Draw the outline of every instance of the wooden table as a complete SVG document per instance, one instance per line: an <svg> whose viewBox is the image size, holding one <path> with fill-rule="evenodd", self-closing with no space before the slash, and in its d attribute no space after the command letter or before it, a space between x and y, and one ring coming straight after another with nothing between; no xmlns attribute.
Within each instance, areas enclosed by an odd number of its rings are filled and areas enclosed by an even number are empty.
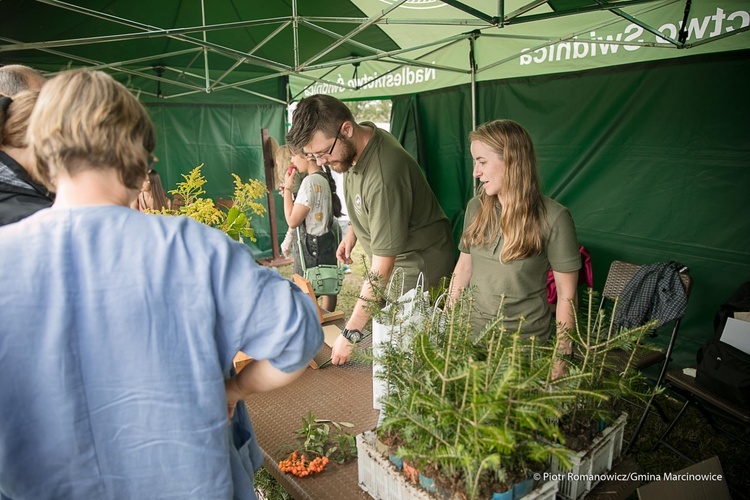
<svg viewBox="0 0 750 500"><path fill-rule="evenodd" d="M354 459L343 466L331 461L322 473L302 478L283 473L278 469L278 462L288 455L289 451L280 450L281 445L295 445L295 430L302 428L302 419L311 411L316 418L350 422L355 426L347 431L354 435L375 428L379 412L372 409L372 365L369 361L355 360L342 367L329 364L317 370L308 367L303 375L289 386L270 392L254 394L246 402L249 412L264 458L264 466L295 499L370 499L369 495L359 488L357 463ZM330 358L331 350L325 343L315 359L319 366ZM369 337L357 346L359 350L371 348ZM343 328L344 320L335 322Z"/></svg>

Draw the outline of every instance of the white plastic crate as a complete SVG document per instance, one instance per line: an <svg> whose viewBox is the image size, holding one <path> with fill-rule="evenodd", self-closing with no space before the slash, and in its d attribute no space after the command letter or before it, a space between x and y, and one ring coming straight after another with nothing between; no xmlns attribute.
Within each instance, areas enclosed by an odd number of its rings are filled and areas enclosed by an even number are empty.
<svg viewBox="0 0 750 500"><path fill-rule="evenodd" d="M550 472L560 476L558 491L559 496L568 500L577 500L581 498L597 485L599 481L592 480L592 476L605 473L611 470L614 462L621 454L624 430L628 415L624 412L613 424L602 431L601 435L594 439L589 449L577 453L571 458L572 470L565 469L554 457L551 464ZM569 473L576 477L568 478Z"/></svg>
<svg viewBox="0 0 750 500"><path fill-rule="evenodd" d="M359 486L374 498L381 500L427 500L435 498L419 487L408 482L405 478L386 457L377 451L375 444L376 436L373 431L369 431L356 436L358 456L358 470ZM558 481L547 481L522 498L526 500L554 500L558 491Z"/></svg>
<svg viewBox="0 0 750 500"><path fill-rule="evenodd" d="M409 483L401 473L397 471L388 459L377 451L375 445L376 435L372 430L356 436L358 459L358 470L359 486L375 499L384 500L398 499L405 500L428 500L432 498L428 493L420 488Z"/></svg>

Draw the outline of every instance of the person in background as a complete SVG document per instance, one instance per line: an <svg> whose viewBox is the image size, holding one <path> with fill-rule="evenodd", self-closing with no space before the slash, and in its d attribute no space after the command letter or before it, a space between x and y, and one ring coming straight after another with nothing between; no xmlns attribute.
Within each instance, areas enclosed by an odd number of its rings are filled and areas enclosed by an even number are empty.
<svg viewBox="0 0 750 500"><path fill-rule="evenodd" d="M289 146L283 145L277 149L274 157L275 167L275 181L283 200L285 188L285 179L287 172L294 172L294 178L291 189L292 197L294 199L306 174L299 172L292 162L292 154ZM291 247L294 236L294 231L289 227L280 248L282 255L289 258L291 254Z"/></svg>
<svg viewBox="0 0 750 500"><path fill-rule="evenodd" d="M38 97L38 91L26 90L12 98L0 95L0 226L18 221L52 204L54 197L48 189L32 178L30 172L35 161L33 153L27 143L26 134L28 121Z"/></svg>
<svg viewBox="0 0 750 500"><path fill-rule="evenodd" d="M150 168L146 178L141 187L141 191L131 207L145 213L146 210L158 211L171 208L171 202L161 182L160 176L155 169Z"/></svg>
<svg viewBox="0 0 750 500"><path fill-rule="evenodd" d="M7 65L0 67L0 94L13 98L18 94L26 90L40 90L46 81L45 77L39 72L27 66L21 65Z"/></svg>
<svg viewBox="0 0 750 500"><path fill-rule="evenodd" d="M317 163L298 153L293 152L291 160L295 168L287 170L283 192L284 200L284 213L289 228L296 233L292 239L295 274L304 275L301 260L304 259L306 268L322 265L336 265L336 252L340 239L340 228L336 218L341 216L341 202L336 192L335 182L329 170L319 167ZM337 304L337 295L323 295L322 306L326 311L334 311ZM295 198L292 198L293 185L297 172L305 174Z"/></svg>
<svg viewBox="0 0 750 500"><path fill-rule="evenodd" d="M574 223L568 209L540 193L535 152L530 135L522 126L512 120L497 120L482 125L469 134L473 164L473 177L480 181L479 193L467 206L462 237L459 246L461 253L455 268L451 294L454 298L467 286L475 286L472 326L476 334L497 314L503 295L503 312L507 318L502 325L510 332L516 331L522 318L521 330L524 340L532 336L545 343L556 330L561 339L561 354L570 354L573 349L565 332L574 326L573 304L576 300L578 276L581 261ZM547 277L550 266L553 271L558 297L556 309L557 329L547 302ZM564 363L559 361L553 373L556 377L564 373Z"/></svg>
<svg viewBox="0 0 750 500"><path fill-rule="evenodd" d="M154 128L144 108L126 88L103 72L78 70L62 72L44 86L29 124L29 143L37 158L34 170L38 178L58 192L54 205L17 223L0 228L0 381L0 493L7 498L254 498L253 473L262 465L262 457L243 400L249 393L282 387L298 377L324 342L316 310L309 297L275 271L257 265L249 248L232 240L219 231L185 217L155 217L130 209L148 172L148 158L155 146ZM241 349L255 360L232 377L234 355Z"/></svg>
<svg viewBox="0 0 750 500"><path fill-rule="evenodd" d="M317 162L343 174L347 211L351 224L337 251L337 258L345 264L352 264L351 251L359 241L371 262L369 270L387 282L395 266L404 269L404 291L414 288L420 272L424 273L426 287L435 286L453 270L455 250L450 223L417 163L392 135L369 122L357 123L349 109L338 99L324 95L313 95L300 101L294 113L292 126L286 138L289 145ZM332 364L344 364L349 360L354 343L362 339L362 330L369 319L368 302L373 296L369 281L366 281L346 327L333 346Z"/></svg>

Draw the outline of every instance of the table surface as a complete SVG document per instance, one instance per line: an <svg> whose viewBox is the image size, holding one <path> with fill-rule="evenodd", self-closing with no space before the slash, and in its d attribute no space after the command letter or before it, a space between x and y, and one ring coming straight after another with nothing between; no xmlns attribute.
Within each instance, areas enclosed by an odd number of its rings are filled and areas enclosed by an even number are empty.
<svg viewBox="0 0 750 500"><path fill-rule="evenodd" d="M302 428L302 419L311 411L316 418L348 422L355 426L347 431L353 435L376 428L379 412L372 409L372 365L369 361L355 360L341 367L329 364L317 370L308 367L301 377L286 387L269 392L254 394L245 401L264 457L264 466L295 499L370 499L369 495L358 486L358 471L356 458L343 465L331 461L322 473L302 478L283 473L278 469L278 462L288 456L290 450L279 450L283 445L295 445L295 430ZM325 343L315 359L319 365L330 358L331 350ZM357 346L359 350L368 349L371 345L369 337ZM335 322L343 327L343 320Z"/></svg>

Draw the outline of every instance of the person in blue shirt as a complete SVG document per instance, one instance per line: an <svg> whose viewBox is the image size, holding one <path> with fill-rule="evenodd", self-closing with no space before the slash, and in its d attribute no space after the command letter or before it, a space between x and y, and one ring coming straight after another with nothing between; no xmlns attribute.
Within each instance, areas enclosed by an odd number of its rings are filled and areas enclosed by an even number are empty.
<svg viewBox="0 0 750 500"><path fill-rule="evenodd" d="M263 461L242 400L249 394L281 387L297 378L324 341L313 301L276 272L256 265L250 250L218 231L187 218L145 214L128 208L142 185L154 145L154 128L143 107L127 89L102 72L74 71L59 74L43 88L29 123L29 142L36 154L36 176L58 193L53 206L0 229L0 498L25 499L68 498L254 498L253 474ZM238 375L232 376L232 359L240 349L255 359Z"/></svg>

